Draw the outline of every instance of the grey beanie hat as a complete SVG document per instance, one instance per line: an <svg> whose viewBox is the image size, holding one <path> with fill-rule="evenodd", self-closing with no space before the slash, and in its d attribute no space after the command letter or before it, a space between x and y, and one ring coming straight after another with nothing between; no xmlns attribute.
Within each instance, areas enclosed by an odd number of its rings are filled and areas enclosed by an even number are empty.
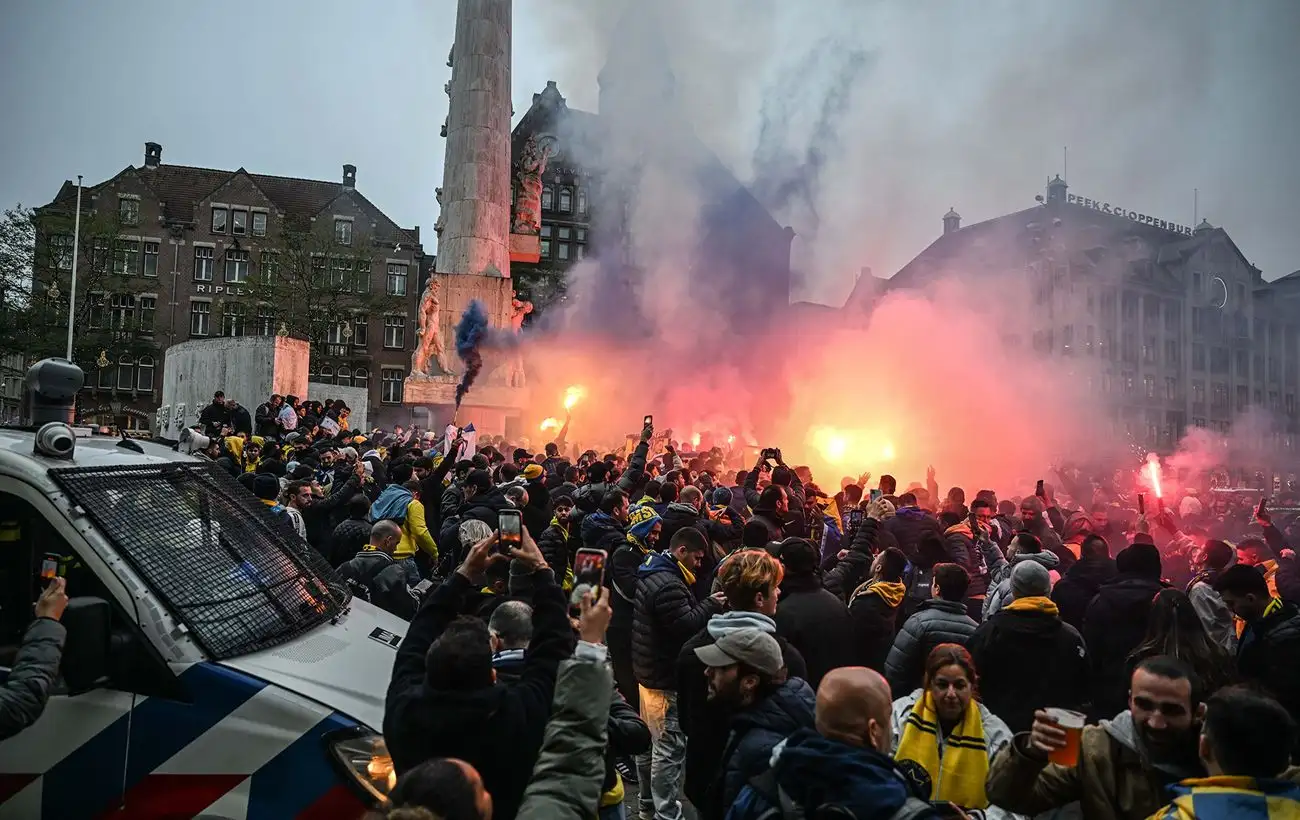
<svg viewBox="0 0 1300 820"><path fill-rule="evenodd" d="M1022 561L1015 564L1010 576L1012 596L1017 599L1036 596L1047 596L1051 589L1051 578L1048 570L1036 561Z"/></svg>

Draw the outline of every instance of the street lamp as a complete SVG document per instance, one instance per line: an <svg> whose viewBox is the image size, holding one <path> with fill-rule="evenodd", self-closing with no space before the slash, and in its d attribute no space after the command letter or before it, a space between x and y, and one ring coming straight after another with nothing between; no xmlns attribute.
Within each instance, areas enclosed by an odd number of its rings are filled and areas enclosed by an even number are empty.
<svg viewBox="0 0 1300 820"><path fill-rule="evenodd" d="M47 295L52 301L56 301L61 297L61 293L56 282L51 282L47 288Z"/></svg>
<svg viewBox="0 0 1300 820"><path fill-rule="evenodd" d="M280 337L288 337L289 333L286 323L282 321L276 334Z"/></svg>
<svg viewBox="0 0 1300 820"><path fill-rule="evenodd" d="M110 363L106 354L106 350L101 350L97 360L96 359L96 364L99 369L103 369L109 366Z"/></svg>
<svg viewBox="0 0 1300 820"><path fill-rule="evenodd" d="M353 336L353 332L350 321L345 321L341 331L341 335L346 345Z"/></svg>

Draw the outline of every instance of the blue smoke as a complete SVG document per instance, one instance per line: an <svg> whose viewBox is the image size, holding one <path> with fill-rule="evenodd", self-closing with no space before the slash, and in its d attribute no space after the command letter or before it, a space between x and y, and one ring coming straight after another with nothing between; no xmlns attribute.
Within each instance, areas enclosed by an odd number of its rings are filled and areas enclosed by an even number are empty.
<svg viewBox="0 0 1300 820"><path fill-rule="evenodd" d="M481 301L475 299L469 303L455 329L455 343L457 355L465 365L464 373L456 389L455 404L458 409L464 397L468 392L481 371L483 366L481 347L488 336L489 322L485 308Z"/></svg>

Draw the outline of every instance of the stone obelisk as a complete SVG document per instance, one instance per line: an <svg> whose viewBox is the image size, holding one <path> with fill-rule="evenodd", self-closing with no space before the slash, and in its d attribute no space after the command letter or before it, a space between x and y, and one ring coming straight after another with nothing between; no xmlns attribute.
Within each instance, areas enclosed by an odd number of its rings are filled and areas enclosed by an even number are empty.
<svg viewBox="0 0 1300 820"><path fill-rule="evenodd" d="M441 210L435 228L438 238L435 273L438 286L437 330L453 373L431 373L427 379L414 374L406 382L405 403L432 407L430 415L450 415L443 411L451 402L461 369L455 355L454 328L464 310L474 298L484 303L492 326L505 329L511 328L513 287L510 277L510 230L512 197L511 90L512 0L458 0L454 41L449 59L452 75L446 87L450 107L443 131L446 139L443 182L437 193ZM506 417L527 403L524 390L506 386L496 374L484 372L467 397L458 421L475 420L479 430L502 433ZM421 332L427 319L421 314Z"/></svg>

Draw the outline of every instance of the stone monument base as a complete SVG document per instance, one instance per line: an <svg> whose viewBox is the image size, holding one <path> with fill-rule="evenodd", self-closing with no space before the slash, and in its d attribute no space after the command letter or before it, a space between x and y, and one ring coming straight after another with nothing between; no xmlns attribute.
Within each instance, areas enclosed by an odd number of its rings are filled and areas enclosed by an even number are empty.
<svg viewBox="0 0 1300 820"><path fill-rule="evenodd" d="M455 392L458 379L452 380L417 376L406 379L404 386L404 404L417 406L424 409L427 419L426 428L439 433L455 417L457 423L462 426L472 423L480 434L514 436L522 434L522 413L529 403L529 391L525 388L499 384L476 384L467 395L458 415L455 409Z"/></svg>
<svg viewBox="0 0 1300 820"><path fill-rule="evenodd" d="M540 237L535 234L521 234L511 233L509 242L510 258L511 263L530 263L534 264L540 261Z"/></svg>

